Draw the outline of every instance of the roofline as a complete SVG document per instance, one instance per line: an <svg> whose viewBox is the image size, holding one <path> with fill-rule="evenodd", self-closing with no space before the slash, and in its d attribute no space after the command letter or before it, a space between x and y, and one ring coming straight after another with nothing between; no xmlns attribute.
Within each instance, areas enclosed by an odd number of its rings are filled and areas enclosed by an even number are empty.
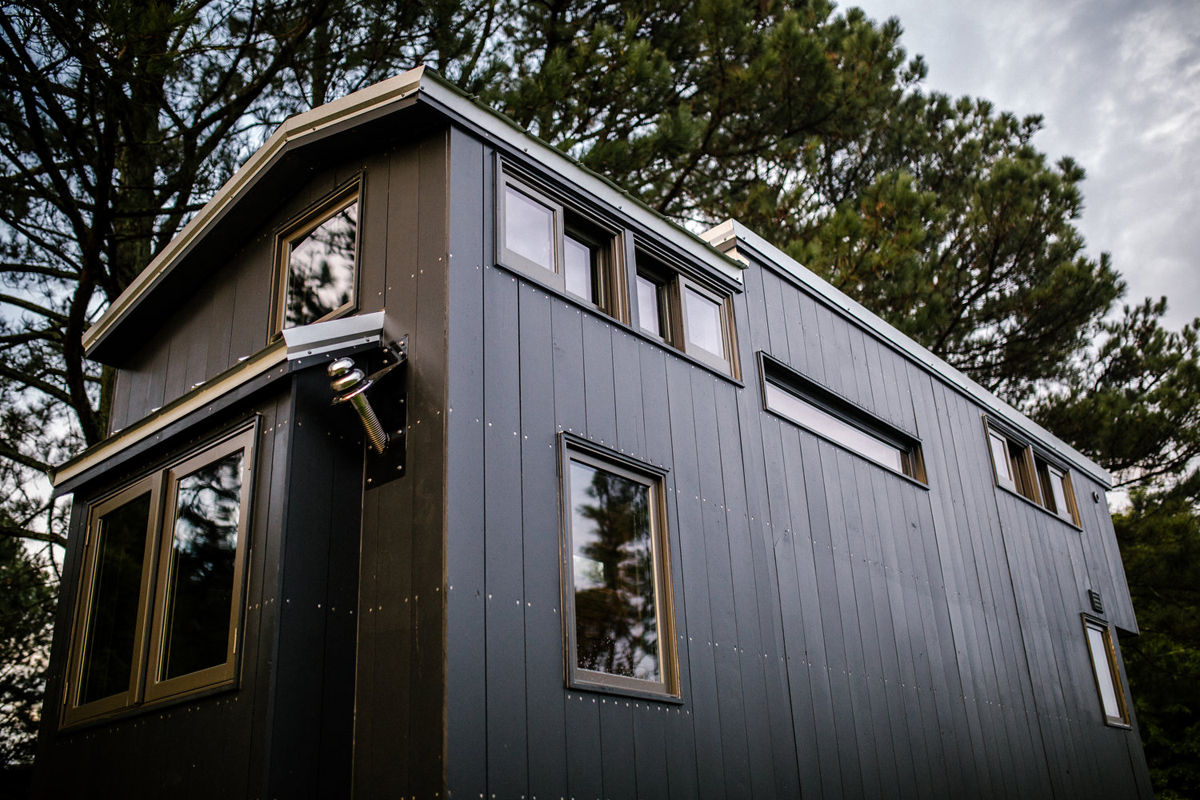
<svg viewBox="0 0 1200 800"><path fill-rule="evenodd" d="M96 322L82 335L85 351L89 356L96 346L137 303L159 277L170 271L192 242L201 237L286 148L333 125L404 99L420 89L425 67L418 67L306 112L288 118L251 156L189 222L110 305Z"/></svg>
<svg viewBox="0 0 1200 800"><path fill-rule="evenodd" d="M785 272L797 280L820 300L847 316L903 355L922 366L960 392L981 405L989 413L1025 433L1058 456L1110 489L1113 485L1110 473L964 374L827 282L738 221L729 219L700 235L716 248L735 239L738 249L745 249L753 257Z"/></svg>
<svg viewBox="0 0 1200 800"><path fill-rule="evenodd" d="M741 267L717 251L698 236L676 225L612 182L590 170L498 112L476 101L423 65L286 120L127 287L83 335L84 352L89 356L165 274L174 269L193 243L204 235L285 152L335 125L342 125L356 118L386 110L415 95L425 96L434 106L478 130L483 137L493 139L525 154L540 166L559 175L668 239L672 244L741 283Z"/></svg>

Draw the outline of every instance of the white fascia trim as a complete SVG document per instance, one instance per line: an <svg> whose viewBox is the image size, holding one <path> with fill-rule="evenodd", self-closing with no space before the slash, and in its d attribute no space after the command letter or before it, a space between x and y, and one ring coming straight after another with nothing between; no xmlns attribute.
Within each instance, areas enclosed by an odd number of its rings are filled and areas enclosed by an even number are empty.
<svg viewBox="0 0 1200 800"><path fill-rule="evenodd" d="M156 411L129 427L119 431L58 468L52 476L52 484L56 487L104 462L124 450L157 434L173 423L195 412L228 393L277 367L287 368L288 354L286 344L282 340L246 360L237 364L207 383L198 385L175 401Z"/></svg>
<svg viewBox="0 0 1200 800"><path fill-rule="evenodd" d="M222 213L289 143L368 111L404 99L420 89L425 67L418 67L286 120L217 193L110 305L83 337L85 351L89 350L122 316L139 296L144 293L157 278L168 269L195 239L199 238Z"/></svg>
<svg viewBox="0 0 1200 800"><path fill-rule="evenodd" d="M940 358L824 280L738 221L729 219L700 235L715 248L736 239L736 247L745 249L753 256L791 275L828 305L856 322L865 329L979 404L988 412L1027 434L1033 440L1110 489L1113 485L1110 473ZM730 253L736 258L744 261L745 255Z"/></svg>
<svg viewBox="0 0 1200 800"><path fill-rule="evenodd" d="M674 246L707 264L739 284L743 282L743 268L712 248L703 239L662 216L612 182L583 166L576 160L529 133L508 118L466 96L435 73L429 72L421 91L482 131L485 138L491 138L525 154L540 166L601 201L617 209L643 226L662 236Z"/></svg>

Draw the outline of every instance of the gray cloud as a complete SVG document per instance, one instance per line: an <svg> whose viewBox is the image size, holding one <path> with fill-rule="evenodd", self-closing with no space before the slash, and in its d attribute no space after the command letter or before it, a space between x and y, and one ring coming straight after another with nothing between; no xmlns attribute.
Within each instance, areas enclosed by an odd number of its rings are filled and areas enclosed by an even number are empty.
<svg viewBox="0 0 1200 800"><path fill-rule="evenodd" d="M1170 305L1168 323L1176 327L1200 315L1200 13L1194 0L1078 0L1061 4L1020 0L999 4L966 4L943 0L867 0L855 3L875 19L897 16L906 30L903 41L910 54L923 54L929 67L926 89L990 99L1002 110L1045 116L1045 127L1034 143L1053 158L1070 155L1086 168L1089 177L1083 186L1086 208L1078 224L1093 255L1108 251L1129 285L1128 302L1166 295Z"/></svg>

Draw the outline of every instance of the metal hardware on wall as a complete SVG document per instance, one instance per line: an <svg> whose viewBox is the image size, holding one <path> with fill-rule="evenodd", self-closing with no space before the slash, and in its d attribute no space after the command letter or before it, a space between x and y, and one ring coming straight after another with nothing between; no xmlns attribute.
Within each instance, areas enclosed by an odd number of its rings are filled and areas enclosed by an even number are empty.
<svg viewBox="0 0 1200 800"><path fill-rule="evenodd" d="M1104 610L1101 596L1099 592L1094 590L1089 589L1087 593L1092 610L1098 614L1103 614Z"/></svg>
<svg viewBox="0 0 1200 800"><path fill-rule="evenodd" d="M397 342L385 342L381 349L359 356L372 371L368 375L351 358L342 357L329 364L328 373L332 380L331 387L336 394L332 404L350 403L360 418L368 440L365 481L367 488L375 488L404 475L406 457L406 387L407 338Z"/></svg>

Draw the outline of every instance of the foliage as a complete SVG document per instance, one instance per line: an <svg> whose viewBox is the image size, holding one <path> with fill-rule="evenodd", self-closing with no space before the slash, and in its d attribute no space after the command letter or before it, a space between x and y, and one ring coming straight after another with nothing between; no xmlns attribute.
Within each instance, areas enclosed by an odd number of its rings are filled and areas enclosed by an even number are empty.
<svg viewBox="0 0 1200 800"><path fill-rule="evenodd" d="M854 8L839 13L830 0L640 0L636 2L472 0L262 0L151 0L145 3L24 0L0 8L0 488L0 533L61 541L61 520L45 524L44 475L51 466L105 435L112 374L82 358L81 333L283 118L423 61L663 214L696 228L734 216L976 380L1012 401L1113 471L1134 493L1117 526L1145 635L1126 649L1149 754L1162 788L1194 786L1196 701L1167 671L1193 676L1197 637L1177 608L1194 608L1194 597L1176 592L1195 542L1197 495L1189 468L1200 454L1198 324L1171 333L1160 326L1164 305L1148 302L1107 317L1125 288L1107 257L1091 258L1074 224L1082 209L1083 169L1068 158L1052 164L1032 145L1042 120L998 113L988 102L922 92L923 62L904 53L898 21L873 22Z"/></svg>

